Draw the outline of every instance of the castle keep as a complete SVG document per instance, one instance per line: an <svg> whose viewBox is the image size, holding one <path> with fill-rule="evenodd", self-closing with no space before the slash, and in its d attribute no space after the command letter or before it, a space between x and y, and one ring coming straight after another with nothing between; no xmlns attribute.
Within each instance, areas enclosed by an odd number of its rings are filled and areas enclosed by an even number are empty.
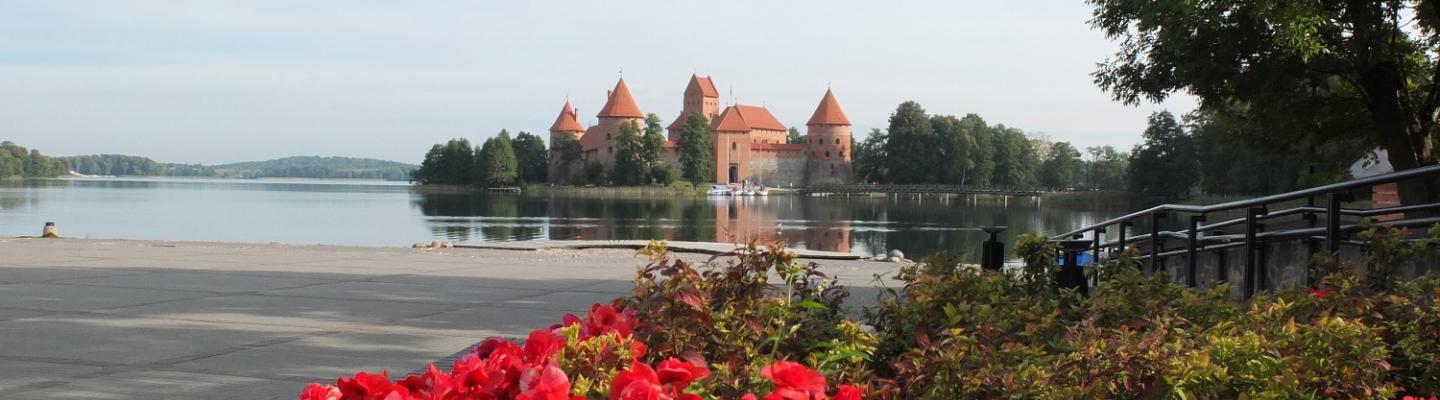
<svg viewBox="0 0 1440 400"><path fill-rule="evenodd" d="M666 160L679 170L677 143L683 123L693 114L700 113L710 121L716 183L735 183L748 182L770 186L786 187L851 181L851 124L832 92L828 88L806 125L806 143L787 143L787 127L764 106L734 104L721 109L719 94L711 78L693 74L683 94L681 113L667 127ZM585 163L597 162L610 168L615 160L616 142L621 124L631 122L643 130L645 117L622 77L608 94L606 103L597 115L597 124L586 128L579 122L578 112L567 100L551 129L551 142L568 135L580 140L582 160L569 166L572 170L582 168ZM557 154L552 154L550 177L571 176L558 172L564 167Z"/></svg>

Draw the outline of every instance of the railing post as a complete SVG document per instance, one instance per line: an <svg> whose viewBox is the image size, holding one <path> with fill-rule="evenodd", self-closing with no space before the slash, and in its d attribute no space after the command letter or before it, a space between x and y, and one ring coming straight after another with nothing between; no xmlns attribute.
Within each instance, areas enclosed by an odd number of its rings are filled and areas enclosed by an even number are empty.
<svg viewBox="0 0 1440 400"><path fill-rule="evenodd" d="M1092 238L1093 244L1092 243L1093 249L1094 257L1092 262L1098 262L1101 258L1101 234L1106 232L1106 228L1102 226L1096 228L1093 232Z"/></svg>
<svg viewBox="0 0 1440 400"><path fill-rule="evenodd" d="M1225 248L1216 251L1217 261L1217 274L1216 283L1228 282L1228 259ZM1223 236L1225 233L1221 230L1212 231L1212 235L1217 236Z"/></svg>
<svg viewBox="0 0 1440 400"><path fill-rule="evenodd" d="M1165 212L1156 212L1151 214L1150 229L1150 243L1151 247L1150 258L1150 273L1157 272L1160 266L1159 255L1163 249L1163 245L1162 240L1159 235L1160 231L1160 221L1165 218Z"/></svg>
<svg viewBox="0 0 1440 400"><path fill-rule="evenodd" d="M1246 213L1246 230L1244 240L1244 250L1245 254L1244 275L1245 282L1243 294L1245 299L1250 299L1258 288L1257 281L1258 277L1256 272L1257 266L1256 254L1257 217L1266 213L1265 207L1250 207Z"/></svg>
<svg viewBox="0 0 1440 400"><path fill-rule="evenodd" d="M1340 245L1340 211L1341 205L1348 193L1333 192L1328 194L1327 198L1326 217L1326 251L1333 256L1338 252Z"/></svg>
<svg viewBox="0 0 1440 400"><path fill-rule="evenodd" d="M1127 228L1134 224L1129 220L1120 222L1119 226L1118 237L1118 244L1119 250L1122 254L1124 252L1127 244L1126 241L1126 234Z"/></svg>
<svg viewBox="0 0 1440 400"><path fill-rule="evenodd" d="M1197 275L1199 236L1199 224L1205 220L1204 214L1191 216L1189 225L1188 236L1188 246L1187 253L1188 269L1187 282L1190 287L1197 287Z"/></svg>

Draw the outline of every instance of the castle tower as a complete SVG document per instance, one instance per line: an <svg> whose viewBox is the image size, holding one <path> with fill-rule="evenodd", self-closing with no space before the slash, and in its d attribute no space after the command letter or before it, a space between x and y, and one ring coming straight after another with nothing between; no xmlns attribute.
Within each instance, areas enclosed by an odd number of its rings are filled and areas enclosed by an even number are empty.
<svg viewBox="0 0 1440 400"><path fill-rule="evenodd" d="M554 146L561 138L579 139L585 130L578 120L576 111L567 100L556 120L550 128L550 149L548 177L553 182L559 182L570 177L569 173L580 166L578 161L569 166L569 170L565 170L560 154L556 151Z"/></svg>
<svg viewBox="0 0 1440 400"><path fill-rule="evenodd" d="M719 96L711 78L707 76L703 77L693 74L684 92L682 110L676 120L667 127L668 140L678 141L680 131L686 121L692 114L699 113L706 117L708 121L714 121L719 115Z"/></svg>
<svg viewBox="0 0 1440 400"><path fill-rule="evenodd" d="M750 133L752 128L740 110L740 106L729 106L712 124L712 140L713 146L712 155L715 159L716 182L725 183L738 183L748 180L751 145Z"/></svg>
<svg viewBox="0 0 1440 400"><path fill-rule="evenodd" d="M852 169L851 156L852 126L832 92L828 89L814 113L807 123L807 184L818 184L830 182L850 183Z"/></svg>
<svg viewBox="0 0 1440 400"><path fill-rule="evenodd" d="M617 83L615 87L608 95L607 102L597 115L598 119L597 125L590 127L581 137L581 143L587 154L587 161L597 161L606 165L612 164L615 158L616 146L620 125L625 122L633 122L638 130L643 131L645 125L644 120L645 116L636 103L628 87L622 77Z"/></svg>

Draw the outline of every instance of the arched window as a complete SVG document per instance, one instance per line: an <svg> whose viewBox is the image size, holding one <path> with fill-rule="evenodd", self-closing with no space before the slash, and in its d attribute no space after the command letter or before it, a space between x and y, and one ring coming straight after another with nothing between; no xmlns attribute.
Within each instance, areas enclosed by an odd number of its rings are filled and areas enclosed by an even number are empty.
<svg viewBox="0 0 1440 400"><path fill-rule="evenodd" d="M738 148L738 146L736 142L732 142L732 150L737 150Z"/></svg>
<svg viewBox="0 0 1440 400"><path fill-rule="evenodd" d="M844 151L840 151L842 152L839 152L839 157L843 159L845 156L845 155Z"/></svg>
<svg viewBox="0 0 1440 400"><path fill-rule="evenodd" d="M825 157L830 157L830 151L826 151L825 153Z"/></svg>
<svg viewBox="0 0 1440 400"><path fill-rule="evenodd" d="M834 143L836 144L840 144L840 139L836 138Z"/></svg>
<svg viewBox="0 0 1440 400"><path fill-rule="evenodd" d="M612 134L607 132L606 136L606 140L611 140L612 138Z"/></svg>
<svg viewBox="0 0 1440 400"><path fill-rule="evenodd" d="M613 147L607 147L607 151L611 153L615 152L614 151Z"/></svg>

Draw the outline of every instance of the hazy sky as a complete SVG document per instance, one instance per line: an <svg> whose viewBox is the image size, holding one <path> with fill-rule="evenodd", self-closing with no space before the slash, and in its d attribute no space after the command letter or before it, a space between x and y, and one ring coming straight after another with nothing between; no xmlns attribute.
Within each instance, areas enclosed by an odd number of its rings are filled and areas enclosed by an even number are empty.
<svg viewBox="0 0 1440 400"><path fill-rule="evenodd" d="M901 101L916 100L933 114L977 113L986 119L1084 146L1109 143L1127 149L1138 141L1147 114L1164 108L1180 114L1194 107L1190 97L1132 108L1114 102L1090 82L1095 64L1114 52L1115 45L1088 27L1089 9L1081 0L1014 2L952 1L504 1L150 1L0 0L0 137L55 155L110 153L142 155L166 162L222 163L297 155L340 155L418 162L431 144L458 136L480 141L501 130L545 132L568 95L590 125L621 70L643 111L657 113L668 123L680 109L682 90L693 72L712 76L728 104L730 91L741 103L765 105L785 124L803 127L829 83L859 133L886 126L888 116Z"/></svg>

